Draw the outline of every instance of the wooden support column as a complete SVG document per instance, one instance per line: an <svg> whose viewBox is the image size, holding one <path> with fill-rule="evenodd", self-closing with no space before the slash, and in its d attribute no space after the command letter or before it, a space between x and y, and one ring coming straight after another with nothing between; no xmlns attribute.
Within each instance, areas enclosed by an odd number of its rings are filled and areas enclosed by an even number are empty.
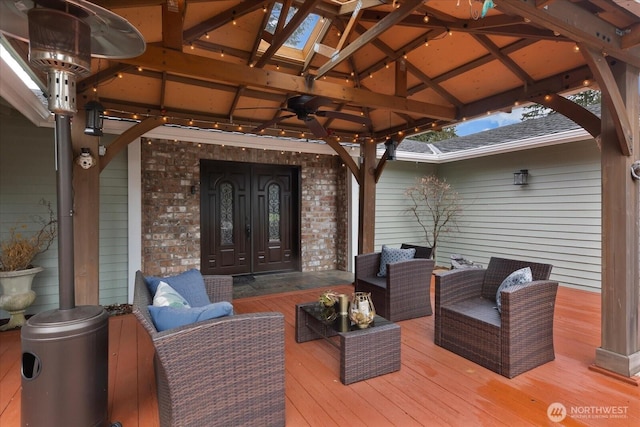
<svg viewBox="0 0 640 427"><path fill-rule="evenodd" d="M638 115L639 89L638 69L618 61L611 68L613 81L603 87L601 148L602 200L602 288L601 347L596 350L595 370L602 369L627 377L640 373L640 332L639 328L640 288L640 247L640 182L632 179L630 168L633 162L639 159L640 149L638 129ZM622 147L627 147L620 140L620 134L616 130L614 105L605 98L610 92L622 97L630 127L630 155L624 155Z"/></svg>
<svg viewBox="0 0 640 427"><path fill-rule="evenodd" d="M359 216L358 239L358 254L374 252L375 234L375 208L376 186L375 174L376 168L376 143L372 141L361 142L361 152L362 162L360 166L359 193Z"/></svg>
<svg viewBox="0 0 640 427"><path fill-rule="evenodd" d="M99 180L100 168L98 164L89 169L83 169L74 162L73 171L73 196L74 200L73 213L75 288L75 305L99 305ZM74 159L80 154L82 148L88 148L95 159L99 163L98 148L99 138L92 136L85 135L84 130L86 121L84 108L79 105L78 110L72 120L71 134Z"/></svg>

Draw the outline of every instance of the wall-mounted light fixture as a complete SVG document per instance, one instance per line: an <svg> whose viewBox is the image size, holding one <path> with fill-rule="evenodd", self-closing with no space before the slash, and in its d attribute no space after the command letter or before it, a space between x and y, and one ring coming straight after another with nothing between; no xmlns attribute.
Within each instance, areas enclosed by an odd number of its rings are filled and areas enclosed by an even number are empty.
<svg viewBox="0 0 640 427"><path fill-rule="evenodd" d="M526 185L529 183L527 182L528 176L528 170L526 169L521 169L520 171L514 172L514 177L513 184L516 185Z"/></svg>
<svg viewBox="0 0 640 427"><path fill-rule="evenodd" d="M93 136L103 136L103 119L102 115L104 110L104 108L99 102L95 101L90 101L85 105L86 117L86 124L84 132L85 134Z"/></svg>
<svg viewBox="0 0 640 427"><path fill-rule="evenodd" d="M392 161L396 160L396 151L397 143L395 140L391 139L387 139L385 142L387 158L388 161Z"/></svg>

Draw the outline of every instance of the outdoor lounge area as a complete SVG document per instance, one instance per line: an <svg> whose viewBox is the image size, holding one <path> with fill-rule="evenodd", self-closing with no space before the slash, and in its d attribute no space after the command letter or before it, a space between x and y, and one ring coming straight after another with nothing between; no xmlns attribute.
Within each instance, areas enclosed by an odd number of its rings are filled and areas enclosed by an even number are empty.
<svg viewBox="0 0 640 427"><path fill-rule="evenodd" d="M281 311L285 319L285 344L286 426L330 426L334 425L381 426L447 425L452 426L497 425L556 425L547 415L550 404L563 404L568 414L561 425L637 425L640 421L640 387L590 370L594 358L593 349L600 344L600 295L594 293L559 287L555 315L555 360L510 380L434 344L434 315L398 322L401 328L401 366L400 371L345 386L339 380L339 353L322 339L299 344L294 341L295 305L315 300L321 292L330 288L326 287L233 300L237 313ZM159 425L153 365L153 347L146 332L133 315L113 316L109 321L109 418L127 427L153 427ZM15 427L20 425L20 331L0 332L0 426ZM348 293L353 290L351 285L330 287L336 291Z"/></svg>

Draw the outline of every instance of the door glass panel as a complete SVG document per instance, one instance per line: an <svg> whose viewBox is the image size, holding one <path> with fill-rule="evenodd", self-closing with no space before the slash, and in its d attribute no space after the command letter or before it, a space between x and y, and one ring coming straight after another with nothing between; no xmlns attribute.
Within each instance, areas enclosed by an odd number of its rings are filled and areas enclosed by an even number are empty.
<svg viewBox="0 0 640 427"><path fill-rule="evenodd" d="M268 199L269 221L269 241L280 241L280 186L277 184L270 184L268 187Z"/></svg>
<svg viewBox="0 0 640 427"><path fill-rule="evenodd" d="M220 187L220 210L221 208L220 216L221 244L233 244L233 186L229 183L222 183Z"/></svg>

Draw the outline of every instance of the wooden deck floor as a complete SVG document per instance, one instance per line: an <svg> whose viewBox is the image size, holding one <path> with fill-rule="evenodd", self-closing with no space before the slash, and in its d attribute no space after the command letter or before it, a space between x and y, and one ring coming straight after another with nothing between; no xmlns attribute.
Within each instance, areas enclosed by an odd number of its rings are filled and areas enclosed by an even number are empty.
<svg viewBox="0 0 640 427"><path fill-rule="evenodd" d="M346 386L340 382L338 352L326 342L319 341L297 344L294 338L294 304L314 300L322 289L317 289L234 300L237 312L282 311L286 319L286 412L287 426L460 426L493 425L524 426L556 425L546 416L549 405L556 402L564 405L570 414L561 425L640 426L640 388L589 370L600 341L600 295L561 287L558 295L555 322L556 360L536 369L509 380L433 345L433 316L400 322L402 330L402 366L399 372ZM124 427L152 427L158 425L152 363L153 349L146 334L131 314L110 318L109 381L109 415L111 421L120 421ZM20 426L20 340L19 331L0 333L0 427ZM349 292L350 285L332 289Z"/></svg>

